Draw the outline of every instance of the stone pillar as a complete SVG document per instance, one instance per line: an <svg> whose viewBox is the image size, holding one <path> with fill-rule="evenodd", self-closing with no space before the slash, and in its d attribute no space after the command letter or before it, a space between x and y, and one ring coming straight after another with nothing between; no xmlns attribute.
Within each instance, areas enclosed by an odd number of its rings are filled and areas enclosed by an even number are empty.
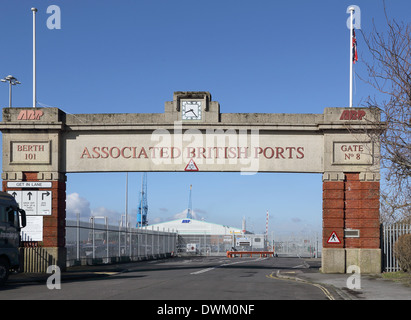
<svg viewBox="0 0 411 320"><path fill-rule="evenodd" d="M329 176L323 182L323 239L322 272L327 273L345 273L349 265L359 266L361 273L381 273L381 267L379 204L379 181L374 181L374 175L362 173L343 173ZM339 241L328 241L334 232Z"/></svg>

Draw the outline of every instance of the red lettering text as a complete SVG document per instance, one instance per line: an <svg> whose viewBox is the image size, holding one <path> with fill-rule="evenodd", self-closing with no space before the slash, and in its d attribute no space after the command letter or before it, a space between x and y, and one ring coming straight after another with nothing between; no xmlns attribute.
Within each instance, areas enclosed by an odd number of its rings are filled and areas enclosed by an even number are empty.
<svg viewBox="0 0 411 320"><path fill-rule="evenodd" d="M344 110L341 115L340 118L340 120L362 120L362 119L366 114L367 113L363 110Z"/></svg>

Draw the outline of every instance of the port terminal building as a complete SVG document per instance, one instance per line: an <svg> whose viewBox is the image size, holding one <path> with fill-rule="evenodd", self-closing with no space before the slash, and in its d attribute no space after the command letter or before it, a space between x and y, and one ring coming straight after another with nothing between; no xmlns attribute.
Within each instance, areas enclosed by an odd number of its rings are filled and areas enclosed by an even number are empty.
<svg viewBox="0 0 411 320"><path fill-rule="evenodd" d="M178 244L177 246L178 254L201 255L225 255L227 251L237 250L238 251L248 251L253 250L255 251L264 250L266 241L264 235L257 235L243 229L228 226L200 220L185 218L158 223L150 225L146 228L157 230L173 230L177 232L178 236Z"/></svg>

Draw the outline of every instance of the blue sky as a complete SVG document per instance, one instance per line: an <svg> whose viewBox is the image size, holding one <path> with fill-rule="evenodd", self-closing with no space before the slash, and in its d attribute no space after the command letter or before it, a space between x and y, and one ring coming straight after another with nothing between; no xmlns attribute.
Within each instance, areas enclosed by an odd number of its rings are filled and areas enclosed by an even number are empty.
<svg viewBox="0 0 411 320"><path fill-rule="evenodd" d="M69 0L23 0L17 1L3 0L0 4L0 42L0 76L13 75L22 83L13 91L13 106L32 106L32 6L37 7L37 105L58 107L68 113L163 113L165 101L172 101L173 91L210 91L214 100L219 101L221 113L249 112L268 113L323 113L324 107L344 107L348 105L349 49L349 33L346 25L348 5L356 4L361 8L361 28L366 34L372 30L372 21L384 31L385 21L382 0L323 0L291 0L285 1L263 0L248 1L236 0ZM270 212L269 230L277 234L321 231L322 217L322 183L320 174L259 174L252 176L229 173L148 173L149 221L154 222L173 218L187 208L189 185L193 184L193 208L197 215L211 222L240 227L242 218L246 217L248 229L257 232L264 232L266 209ZM80 208L85 214L108 214L113 224L125 209L125 172L99 174L68 174L67 190L69 218L74 207ZM408 22L411 5L410 1L386 0L389 17ZM129 214L135 215L141 183L141 173L129 173ZM46 23L50 15L45 12L50 4L61 8L61 30L49 30ZM369 59L361 35L357 33L359 60L355 68L356 73L365 76L364 60ZM355 84L354 107L373 91L356 77ZM8 106L8 87L4 83L0 87L0 107Z"/></svg>

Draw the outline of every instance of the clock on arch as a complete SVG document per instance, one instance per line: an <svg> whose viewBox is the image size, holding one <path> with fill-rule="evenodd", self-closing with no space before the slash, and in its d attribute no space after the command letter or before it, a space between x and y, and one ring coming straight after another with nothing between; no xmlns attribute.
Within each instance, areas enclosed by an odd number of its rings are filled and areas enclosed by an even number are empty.
<svg viewBox="0 0 411 320"><path fill-rule="evenodd" d="M181 119L184 120L200 120L202 119L203 111L203 101L199 100L182 100L181 103Z"/></svg>

